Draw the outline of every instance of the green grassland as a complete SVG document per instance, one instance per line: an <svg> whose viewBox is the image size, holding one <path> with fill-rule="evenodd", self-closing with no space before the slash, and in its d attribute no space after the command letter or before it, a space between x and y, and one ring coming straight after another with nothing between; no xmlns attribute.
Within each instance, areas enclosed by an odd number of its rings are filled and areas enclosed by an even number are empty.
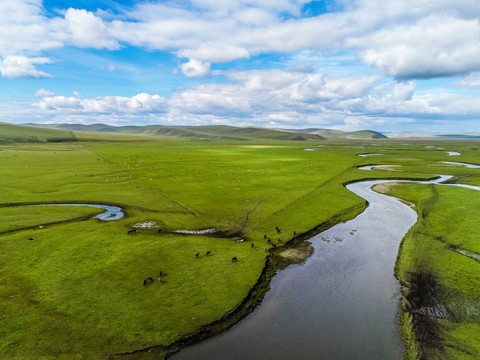
<svg viewBox="0 0 480 360"><path fill-rule="evenodd" d="M302 141L259 138L225 141L201 141L163 136L74 132L75 142L30 142L25 140L38 130L18 126L18 138L13 125L0 125L0 168L2 172L0 199L0 310L0 358L97 359L159 345L167 346L199 330L237 308L247 296L264 271L270 245L264 238L264 234L278 246L321 225L349 219L363 210L365 201L346 190L342 184L364 178L430 178L437 173L455 175L458 181L474 184L480 183L477 171L439 163L443 161L475 162L478 155L475 143L452 141L439 142L372 140L312 140ZM125 219L108 222L91 219L99 210L82 207L32 207L27 205L44 203L89 203L119 205L126 211ZM356 168L362 164L400 164L399 171L374 170L367 172ZM221 231L219 236L179 235L175 230L199 230L214 227ZM463 153L453 159L442 150L425 148L432 145ZM138 228L134 235L126 234L138 224L155 223L151 229ZM457 330L457 337L463 337L468 328ZM151 276L155 281L145 286L143 280ZM374 157L358 157L369 153L382 153ZM315 152L301 149L321 146ZM162 270L161 285L156 281ZM56 130L48 129L53 138Z"/></svg>
<svg viewBox="0 0 480 360"><path fill-rule="evenodd" d="M480 330L480 272L479 257L475 258L480 252L480 243L478 235L480 228L477 215L480 210L480 194L475 190L454 187L410 184L391 187L391 194L415 203L419 216L419 221L410 230L404 239L397 263L396 273L403 285L407 300L413 297L408 295L412 288L418 287L418 273L433 280L423 284L425 292L418 297L417 305L406 303L402 321L403 332L410 341L406 358L411 359L421 358L434 359L476 359L480 353L480 346L477 335ZM415 313L418 309L418 303L431 307L435 305L444 309L444 313L440 316L429 317L417 317ZM426 324L430 328L427 334L422 326ZM467 251L464 255L458 251Z"/></svg>

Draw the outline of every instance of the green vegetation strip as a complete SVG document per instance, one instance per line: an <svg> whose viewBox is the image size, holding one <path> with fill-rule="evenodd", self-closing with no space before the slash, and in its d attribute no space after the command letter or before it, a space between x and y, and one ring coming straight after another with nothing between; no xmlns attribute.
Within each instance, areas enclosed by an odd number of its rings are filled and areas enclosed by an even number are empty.
<svg viewBox="0 0 480 360"><path fill-rule="evenodd" d="M405 302L405 312L402 318L402 332L408 341L407 358L476 359L480 351L480 343L476 340L480 327L480 286L479 261L468 254L480 254L480 245L478 235L480 228L477 215L480 210L480 193L474 190L455 187L409 184L391 187L391 194L415 203L415 208L419 214L419 220L404 238L399 255L396 272L404 288ZM461 253L466 250L467 256Z"/></svg>

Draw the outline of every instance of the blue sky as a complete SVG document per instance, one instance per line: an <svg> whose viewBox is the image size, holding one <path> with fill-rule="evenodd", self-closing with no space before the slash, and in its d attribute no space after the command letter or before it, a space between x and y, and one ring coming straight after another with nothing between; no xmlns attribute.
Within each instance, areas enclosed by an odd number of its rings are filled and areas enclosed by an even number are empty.
<svg viewBox="0 0 480 360"><path fill-rule="evenodd" d="M192 0L188 1L86 0L3 0L0 4L0 121L15 123L104 123L112 125L145 125L149 124L182 125L226 124L236 126L259 126L277 128L302 128L313 127L346 130L371 129L384 132L407 132L420 131L441 132L480 131L480 8L477 0L335 0L318 1L296 0Z"/></svg>

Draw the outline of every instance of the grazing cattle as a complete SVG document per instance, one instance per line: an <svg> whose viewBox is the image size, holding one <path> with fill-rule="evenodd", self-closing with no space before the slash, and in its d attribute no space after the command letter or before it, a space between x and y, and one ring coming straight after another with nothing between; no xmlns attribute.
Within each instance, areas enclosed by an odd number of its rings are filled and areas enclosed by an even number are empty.
<svg viewBox="0 0 480 360"><path fill-rule="evenodd" d="M211 251L207 251L206 254L206 256L209 256L211 253Z"/></svg>
<svg viewBox="0 0 480 360"><path fill-rule="evenodd" d="M161 277L157 277L159 278L157 280L160 285L161 283Z"/></svg>
<svg viewBox="0 0 480 360"><path fill-rule="evenodd" d="M198 258L200 253L198 253L200 252L196 253L195 257L196 255L196 258Z"/></svg>
<svg viewBox="0 0 480 360"><path fill-rule="evenodd" d="M143 283L144 287L147 283L147 279L144 279Z"/></svg>
<svg viewBox="0 0 480 360"><path fill-rule="evenodd" d="M277 234L280 233L281 233L281 231L278 227L277 229Z"/></svg>
<svg viewBox="0 0 480 360"><path fill-rule="evenodd" d="M267 243L271 243L271 239L269 239L268 238Z"/></svg>
<svg viewBox="0 0 480 360"><path fill-rule="evenodd" d="M237 262L237 257L233 257L232 260L232 262Z"/></svg>
<svg viewBox="0 0 480 360"><path fill-rule="evenodd" d="M282 240L280 239L278 239L278 243L282 243Z"/></svg>
<svg viewBox="0 0 480 360"><path fill-rule="evenodd" d="M153 278L149 277L147 278L147 282L152 283L153 283Z"/></svg>
<svg viewBox="0 0 480 360"><path fill-rule="evenodd" d="M159 273L160 278L163 274L163 272L161 269L159 272Z"/></svg>
<svg viewBox="0 0 480 360"><path fill-rule="evenodd" d="M33 237L28 237L28 240L32 241L35 240Z"/></svg>
<svg viewBox="0 0 480 360"><path fill-rule="evenodd" d="M133 230L130 230L126 233L129 235L136 233L136 229L131 229Z"/></svg>
<svg viewBox="0 0 480 360"><path fill-rule="evenodd" d="M252 243L251 245L252 249L254 247L254 243Z"/></svg>
<svg viewBox="0 0 480 360"><path fill-rule="evenodd" d="M265 235L264 233L264 239L268 238L267 237L266 233Z"/></svg>

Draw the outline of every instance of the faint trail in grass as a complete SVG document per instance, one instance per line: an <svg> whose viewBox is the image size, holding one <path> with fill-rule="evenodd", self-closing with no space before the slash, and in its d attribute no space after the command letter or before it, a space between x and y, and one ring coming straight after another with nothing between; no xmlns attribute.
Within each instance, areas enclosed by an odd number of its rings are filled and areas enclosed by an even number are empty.
<svg viewBox="0 0 480 360"><path fill-rule="evenodd" d="M132 172L122 167L119 167L119 165L100 155L89 148L85 146L85 149L96 156L100 158L107 163L134 177L138 182L142 184L147 188L151 189L154 192L166 198L177 205L188 211L188 213L192 214L196 216L201 216L198 212L186 205L180 202L171 196L157 188L148 183L148 182L137 176Z"/></svg>

